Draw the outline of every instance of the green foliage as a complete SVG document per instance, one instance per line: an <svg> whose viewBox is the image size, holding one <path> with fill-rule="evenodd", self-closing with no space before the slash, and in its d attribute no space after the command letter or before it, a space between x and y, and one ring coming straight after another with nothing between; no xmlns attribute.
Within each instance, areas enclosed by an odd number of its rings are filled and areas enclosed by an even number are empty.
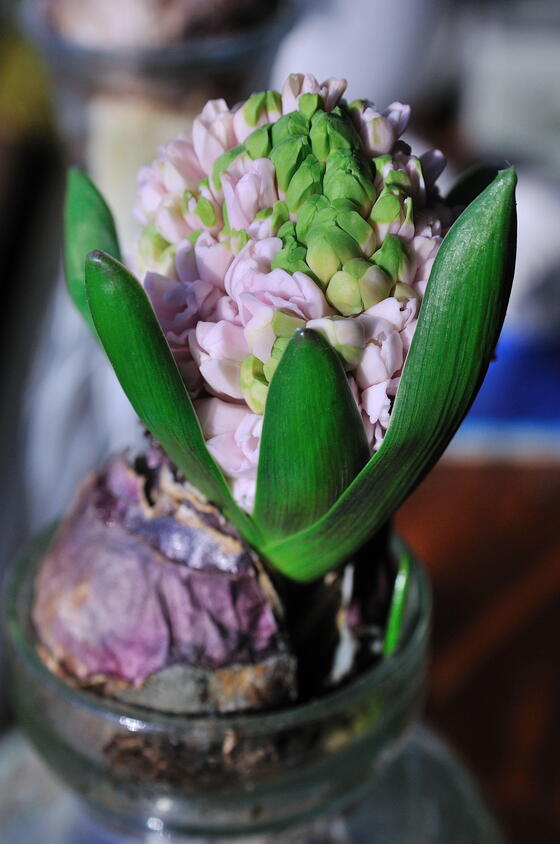
<svg viewBox="0 0 560 844"><path fill-rule="evenodd" d="M86 286L89 305L95 328L124 391L141 420L188 480L206 497L218 504L249 542L258 543L258 534L248 517L235 504L223 475L208 451L190 398L148 298L141 285L119 262L102 252L94 251L86 257Z"/></svg>
<svg viewBox="0 0 560 844"><path fill-rule="evenodd" d="M110 212L91 182L83 174L71 173L66 208L66 269L70 294L90 324L91 320L122 385L138 415L186 477L234 523L247 541L276 569L293 580L311 581L344 561L376 533L439 458L473 401L492 357L505 312L512 277L515 237L515 172L503 170L459 218L446 237L436 258L384 441L375 455L368 460L365 434L338 355L315 331L296 331L291 338L279 336L274 366L263 372L265 409L254 518L249 517L235 504L224 477L207 450L193 406L147 296L136 279L118 261L118 245ZM322 164L308 156L310 183L303 184L293 203L309 202L309 225L323 210L313 197L318 188L311 183L322 178ZM364 203L371 203L359 165L347 173ZM287 137L309 124L303 115L296 113L280 127ZM115 257L97 251L88 257L85 289L83 269L86 253L101 247ZM333 155L348 158L349 151L341 148ZM333 192L338 191L333 174Z"/></svg>
<svg viewBox="0 0 560 844"><path fill-rule="evenodd" d="M260 450L254 519L268 539L286 536L311 524L326 512L369 459L369 450L363 425L339 356L325 339L316 332L304 329L294 334L275 371L268 393Z"/></svg>
<svg viewBox="0 0 560 844"><path fill-rule="evenodd" d="M102 250L118 260L121 258L119 243L113 217L104 199L93 183L82 171L73 168L68 173L64 212L64 269L67 286L72 300L91 329L95 332L87 300L85 285L85 259L87 254L94 249Z"/></svg>

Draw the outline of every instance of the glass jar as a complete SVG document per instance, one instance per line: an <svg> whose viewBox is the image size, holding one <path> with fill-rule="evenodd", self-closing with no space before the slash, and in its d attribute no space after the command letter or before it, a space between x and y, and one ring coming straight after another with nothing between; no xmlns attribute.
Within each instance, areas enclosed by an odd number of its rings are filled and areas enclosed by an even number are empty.
<svg viewBox="0 0 560 844"><path fill-rule="evenodd" d="M468 775L439 740L423 728L413 727L421 706L430 613L430 595L425 573L415 562L403 635L397 653L326 696L277 712L225 717L191 717L169 716L118 703L70 686L48 670L38 654L30 616L35 571L45 549L44 537L13 567L6 592L6 611L13 669L12 689L16 712L24 732L58 777L79 796L81 803L67 802L58 820L56 844L129 841L203 842L209 840L330 844L404 844L446 844L500 842L499 834ZM37 841L51 840L44 829Z"/></svg>

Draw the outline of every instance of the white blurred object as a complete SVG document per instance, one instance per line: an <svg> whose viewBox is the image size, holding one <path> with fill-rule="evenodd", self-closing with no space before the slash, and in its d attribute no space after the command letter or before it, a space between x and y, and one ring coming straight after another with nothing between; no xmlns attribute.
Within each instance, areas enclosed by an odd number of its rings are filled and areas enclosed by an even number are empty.
<svg viewBox="0 0 560 844"><path fill-rule="evenodd" d="M461 26L462 79L461 122L466 135L477 150L515 157L527 157L534 161L545 160L560 169L560 99L558 95L558 82L560 71L560 4L533 0L505 4L490 3L466 15Z"/></svg>
<svg viewBox="0 0 560 844"><path fill-rule="evenodd" d="M347 99L370 97L381 106L396 100L407 102L414 98L421 76L422 63L438 18L441 0L394 0L390 3L380 0L329 0L312 4L308 12L286 38L278 53L272 76L273 87L280 87L288 74L294 72L312 73L320 81L332 76L349 79Z"/></svg>
<svg viewBox="0 0 560 844"><path fill-rule="evenodd" d="M518 237L515 275L504 330L525 337L558 337L560 330L560 240L558 233L560 222L560 178L555 182L537 170L521 166L518 170L519 179L517 193Z"/></svg>

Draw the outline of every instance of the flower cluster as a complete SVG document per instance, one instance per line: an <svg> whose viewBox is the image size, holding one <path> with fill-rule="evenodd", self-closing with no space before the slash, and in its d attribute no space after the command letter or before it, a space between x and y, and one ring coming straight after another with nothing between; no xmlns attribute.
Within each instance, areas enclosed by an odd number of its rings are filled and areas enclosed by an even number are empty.
<svg viewBox="0 0 560 844"><path fill-rule="evenodd" d="M402 368L415 328L418 311L434 259L450 220L434 185L446 162L438 150L416 158L400 137L409 121L410 107L395 102L381 113L365 99L348 103L342 98L346 83L332 78L320 85L313 76L296 74L289 76L281 94L272 90L256 94L230 110L223 100L209 101L194 122L192 131L161 148L157 160L140 171L138 215L143 223L136 256L137 267L195 404L208 447L230 481L236 499L249 511L252 505L263 415L270 380L293 332L305 325L321 333L340 354L373 451L378 448L386 431Z"/></svg>

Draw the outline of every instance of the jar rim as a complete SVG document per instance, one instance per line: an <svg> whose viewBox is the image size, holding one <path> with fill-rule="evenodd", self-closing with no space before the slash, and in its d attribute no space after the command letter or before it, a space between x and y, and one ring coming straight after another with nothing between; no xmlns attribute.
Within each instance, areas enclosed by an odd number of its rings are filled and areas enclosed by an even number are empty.
<svg viewBox="0 0 560 844"><path fill-rule="evenodd" d="M195 715L163 713L134 704L127 704L72 686L51 671L39 656L31 621L31 610L34 576L54 532L56 524L35 537L8 569L4 591L4 614L9 643L15 655L23 661L39 682L47 685L71 704L107 721L118 723L133 732L146 729L163 732L173 729L207 730L210 726L257 735L280 731L295 724L303 725L312 723L355 705L386 684L394 683L395 675L408 676L413 666L423 660L430 628L431 592L428 578L420 562L411 554L411 579L408 605L415 604L405 620L400 642L394 653L346 683L316 698L270 711L204 715ZM400 538L394 537L397 553L410 553Z"/></svg>
<svg viewBox="0 0 560 844"><path fill-rule="evenodd" d="M19 14L25 31L50 55L60 64L68 62L83 63L84 59L94 65L125 69L139 69L152 72L173 70L180 66L193 69L211 64L218 70L220 65L228 65L247 55L277 42L291 29L300 13L295 0L286 0L278 3L276 10L262 20L243 29L229 33L185 38L175 43L160 46L128 47L109 49L83 45L61 35L48 25L44 17L37 9L37 3L32 0L22 0Z"/></svg>

